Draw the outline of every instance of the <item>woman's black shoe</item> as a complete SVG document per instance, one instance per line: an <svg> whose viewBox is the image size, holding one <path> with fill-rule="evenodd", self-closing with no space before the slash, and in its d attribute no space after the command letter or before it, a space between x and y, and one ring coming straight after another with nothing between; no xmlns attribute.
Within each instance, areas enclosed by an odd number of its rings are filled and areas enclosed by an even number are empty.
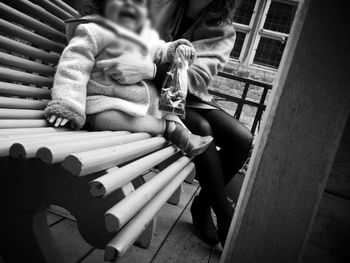
<svg viewBox="0 0 350 263"><path fill-rule="evenodd" d="M215 246L219 243L219 239L218 237L216 228L212 218L210 206L207 205L200 202L200 201L197 195L193 201L190 211L191 211L193 224L198 230L200 235L201 239L207 243L211 246Z"/></svg>
<svg viewBox="0 0 350 263"><path fill-rule="evenodd" d="M229 230L233 215L234 211L233 207L232 210L232 215L224 220L218 218L217 223L218 227L218 231L217 231L220 242L221 242L222 248L224 248L225 243Z"/></svg>

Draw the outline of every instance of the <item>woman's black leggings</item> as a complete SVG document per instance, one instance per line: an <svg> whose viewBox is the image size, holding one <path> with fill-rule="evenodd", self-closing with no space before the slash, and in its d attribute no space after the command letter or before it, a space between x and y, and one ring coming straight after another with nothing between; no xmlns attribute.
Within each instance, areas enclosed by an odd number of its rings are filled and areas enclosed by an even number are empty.
<svg viewBox="0 0 350 263"><path fill-rule="evenodd" d="M214 138L214 142L211 144L206 152L195 158L197 176L202 190L200 194L201 198L208 202L212 207L217 216L228 216L229 211L226 195L225 186L243 165L247 158L251 147L253 138L249 130L237 120L223 111L214 109L203 109L187 108L185 123L188 128L195 134L203 136L210 135ZM216 146L221 147L218 152Z"/></svg>

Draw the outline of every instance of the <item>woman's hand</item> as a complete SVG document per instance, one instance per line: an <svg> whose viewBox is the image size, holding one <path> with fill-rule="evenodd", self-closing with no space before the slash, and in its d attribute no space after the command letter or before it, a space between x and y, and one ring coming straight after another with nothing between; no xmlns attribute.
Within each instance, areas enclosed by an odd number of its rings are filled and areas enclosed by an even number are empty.
<svg viewBox="0 0 350 263"><path fill-rule="evenodd" d="M52 117L47 118L47 119L50 123L54 125L54 127L58 127L66 125L69 121L68 119L65 119L61 117L54 115L50 116ZM73 127L73 123L71 123L72 129Z"/></svg>
<svg viewBox="0 0 350 263"><path fill-rule="evenodd" d="M127 54L116 58L104 60L97 62L96 66L103 69L106 75L110 75L121 84L133 84L141 81L147 79L152 79L154 75L155 68L153 63L140 58L140 56L133 54Z"/></svg>
<svg viewBox="0 0 350 263"><path fill-rule="evenodd" d="M181 44L183 45L179 45L176 49L176 52L180 54L182 56L187 60L194 60L196 56L196 49L187 45Z"/></svg>

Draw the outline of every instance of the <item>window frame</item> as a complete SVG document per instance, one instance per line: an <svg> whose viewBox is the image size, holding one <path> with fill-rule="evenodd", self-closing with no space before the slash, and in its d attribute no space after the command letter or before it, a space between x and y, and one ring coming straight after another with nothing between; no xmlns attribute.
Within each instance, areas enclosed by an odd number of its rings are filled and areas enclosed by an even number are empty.
<svg viewBox="0 0 350 263"><path fill-rule="evenodd" d="M237 59L230 57L230 60L233 61L241 63L244 61L245 54L247 53L248 45L254 26L254 22L255 22L259 4L261 0L256 0L256 2L253 11L252 17L251 17L249 25L242 24L240 23L232 22L232 24L237 32L247 33L246 34L245 41L244 41L240 55L238 59Z"/></svg>
<svg viewBox="0 0 350 263"><path fill-rule="evenodd" d="M248 42L250 41L246 41L249 39L251 33L251 29L244 29L238 28L240 29L235 28L235 31L238 32L244 33L246 34L244 42L238 59L233 57L230 57L230 60L233 61L241 63L243 62L244 54L248 47Z"/></svg>
<svg viewBox="0 0 350 263"><path fill-rule="evenodd" d="M284 37L287 41L291 34L282 33L277 31L268 30L263 28L265 23L270 6L273 1L284 3L297 6L296 13L304 0L257 0L254 9L252 17L249 25L246 25L233 22L232 24L237 32L241 32L247 34L243 45L239 59L237 59L230 57L229 61L235 63L239 63L250 68L260 69L268 72L275 73L278 71L278 68L274 68L266 65L262 65L254 63L254 60L256 53L261 37L264 37L277 40L281 40ZM292 27L295 21L293 20Z"/></svg>
<svg viewBox="0 0 350 263"><path fill-rule="evenodd" d="M249 55L248 65L251 66L258 68L261 68L265 70L268 69L273 72L277 71L279 67L275 68L265 65L254 63L254 60L258 46L260 42L261 37L263 37L276 40L280 40L281 41L284 37L286 42L290 36L290 33L288 34L270 30L264 29L264 25L266 21L268 13L270 9L271 4L273 1L276 2L285 3L289 5L293 5L297 6L299 2L290 0L291 1L285 0L265 0L267 1L262 14L261 21L259 21L259 25L257 31L257 35L255 38L254 43L252 46L252 51L250 57ZM294 23L294 18L292 23L292 27ZM283 54L284 56L284 52L283 50Z"/></svg>

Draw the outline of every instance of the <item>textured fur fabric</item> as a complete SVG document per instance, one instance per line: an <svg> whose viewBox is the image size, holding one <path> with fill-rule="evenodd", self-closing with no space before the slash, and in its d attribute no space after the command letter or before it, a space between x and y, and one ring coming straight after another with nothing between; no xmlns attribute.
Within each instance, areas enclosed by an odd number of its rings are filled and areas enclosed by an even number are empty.
<svg viewBox="0 0 350 263"><path fill-rule="evenodd" d="M166 43L160 39L157 33L146 25L139 36L134 33L116 25L99 16L88 16L78 19L67 20L67 36L69 43L63 52L58 65L54 80L54 84L52 92L52 100L45 109L46 116L58 115L74 122L78 127L82 127L86 120L86 114L93 114L109 110L120 110L135 116L143 116L147 114L159 115L156 110L154 104L157 94L149 91L154 87L143 81L130 85L123 85L94 66L97 62L105 59L116 58L124 54L132 52L142 60L153 61L157 63L167 63L172 61L176 47L180 44L192 45L188 40L180 40L170 43Z"/></svg>
<svg viewBox="0 0 350 263"><path fill-rule="evenodd" d="M208 102L213 99L209 94L207 89L211 87L213 78L217 75L218 71L223 69L229 58L229 55L234 45L236 34L232 25L211 25L208 21L208 16L205 9L201 16L196 19L188 29L181 37L188 40L193 44L197 51L197 58L191 66L189 70L189 81L190 83L189 92L201 99ZM172 41L176 37L179 26L184 16L184 13L188 0L155 0L151 2L151 8L158 15L154 16L156 26L161 38L167 41Z"/></svg>

